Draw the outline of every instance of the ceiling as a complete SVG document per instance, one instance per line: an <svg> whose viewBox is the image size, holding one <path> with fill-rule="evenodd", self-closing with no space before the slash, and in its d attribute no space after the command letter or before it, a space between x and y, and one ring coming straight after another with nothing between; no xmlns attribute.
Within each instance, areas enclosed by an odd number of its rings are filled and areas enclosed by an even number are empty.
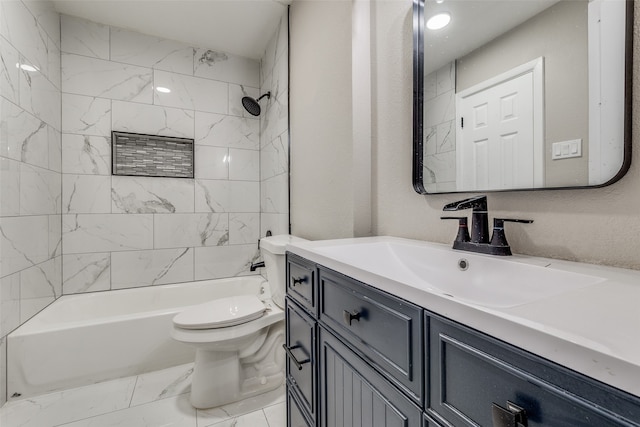
<svg viewBox="0 0 640 427"><path fill-rule="evenodd" d="M558 0L451 0L444 1L433 0L426 0L425 5L425 20L438 13L445 12L451 15L451 24L440 30L432 31L425 28L425 59L425 74L435 71L444 65L467 54L519 25L558 2Z"/></svg>
<svg viewBox="0 0 640 427"><path fill-rule="evenodd" d="M58 12L69 15L108 25L115 26L163 38L180 41L193 46L208 48L255 59L260 59L264 52L268 43L288 5L291 0L104 0L52 0Z"/></svg>

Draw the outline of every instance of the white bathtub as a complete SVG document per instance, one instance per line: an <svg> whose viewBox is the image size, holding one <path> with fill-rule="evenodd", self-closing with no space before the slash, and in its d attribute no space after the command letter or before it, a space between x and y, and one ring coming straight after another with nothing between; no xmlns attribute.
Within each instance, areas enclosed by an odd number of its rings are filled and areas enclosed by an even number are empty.
<svg viewBox="0 0 640 427"><path fill-rule="evenodd" d="M262 275L210 280L188 283L63 296L7 336L7 395L10 400L142 373L194 361L193 347L174 341L170 336L172 318L187 306L226 296L245 294L256 294L265 299L271 296Z"/></svg>

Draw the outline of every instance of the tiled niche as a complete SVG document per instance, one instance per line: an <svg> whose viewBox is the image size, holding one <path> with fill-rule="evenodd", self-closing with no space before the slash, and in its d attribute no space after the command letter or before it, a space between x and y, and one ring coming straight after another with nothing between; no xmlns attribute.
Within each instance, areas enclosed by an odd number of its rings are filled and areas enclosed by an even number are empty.
<svg viewBox="0 0 640 427"><path fill-rule="evenodd" d="M193 150L193 139L185 138L168 137L153 135L145 135L113 131L111 140L112 150L112 175L181 178L194 178L193 163L194 159Z"/></svg>

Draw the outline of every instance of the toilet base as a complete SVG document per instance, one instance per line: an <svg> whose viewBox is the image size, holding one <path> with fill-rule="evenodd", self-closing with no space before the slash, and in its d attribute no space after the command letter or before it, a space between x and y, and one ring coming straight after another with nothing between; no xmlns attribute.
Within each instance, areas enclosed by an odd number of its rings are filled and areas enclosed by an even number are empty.
<svg viewBox="0 0 640 427"><path fill-rule="evenodd" d="M232 399L239 395L239 360L237 352L226 352L210 351L199 349L196 352L190 399L193 406L200 409L213 407L227 403Z"/></svg>
<svg viewBox="0 0 640 427"><path fill-rule="evenodd" d="M213 351L202 348L197 348L192 379L190 402L196 409L203 409L216 407L251 397L276 389L284 383L284 356L281 347L283 340L283 333L281 325L277 325L269 334L261 348L254 354L243 359L239 357L238 352L227 352Z"/></svg>

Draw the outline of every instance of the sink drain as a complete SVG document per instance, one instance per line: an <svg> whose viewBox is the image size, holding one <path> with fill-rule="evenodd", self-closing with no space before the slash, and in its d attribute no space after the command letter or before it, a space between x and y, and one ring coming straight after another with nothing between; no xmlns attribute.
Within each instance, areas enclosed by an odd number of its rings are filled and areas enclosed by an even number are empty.
<svg viewBox="0 0 640 427"><path fill-rule="evenodd" d="M462 271L466 271L469 267L469 263L467 259L462 258L458 260L458 268Z"/></svg>

